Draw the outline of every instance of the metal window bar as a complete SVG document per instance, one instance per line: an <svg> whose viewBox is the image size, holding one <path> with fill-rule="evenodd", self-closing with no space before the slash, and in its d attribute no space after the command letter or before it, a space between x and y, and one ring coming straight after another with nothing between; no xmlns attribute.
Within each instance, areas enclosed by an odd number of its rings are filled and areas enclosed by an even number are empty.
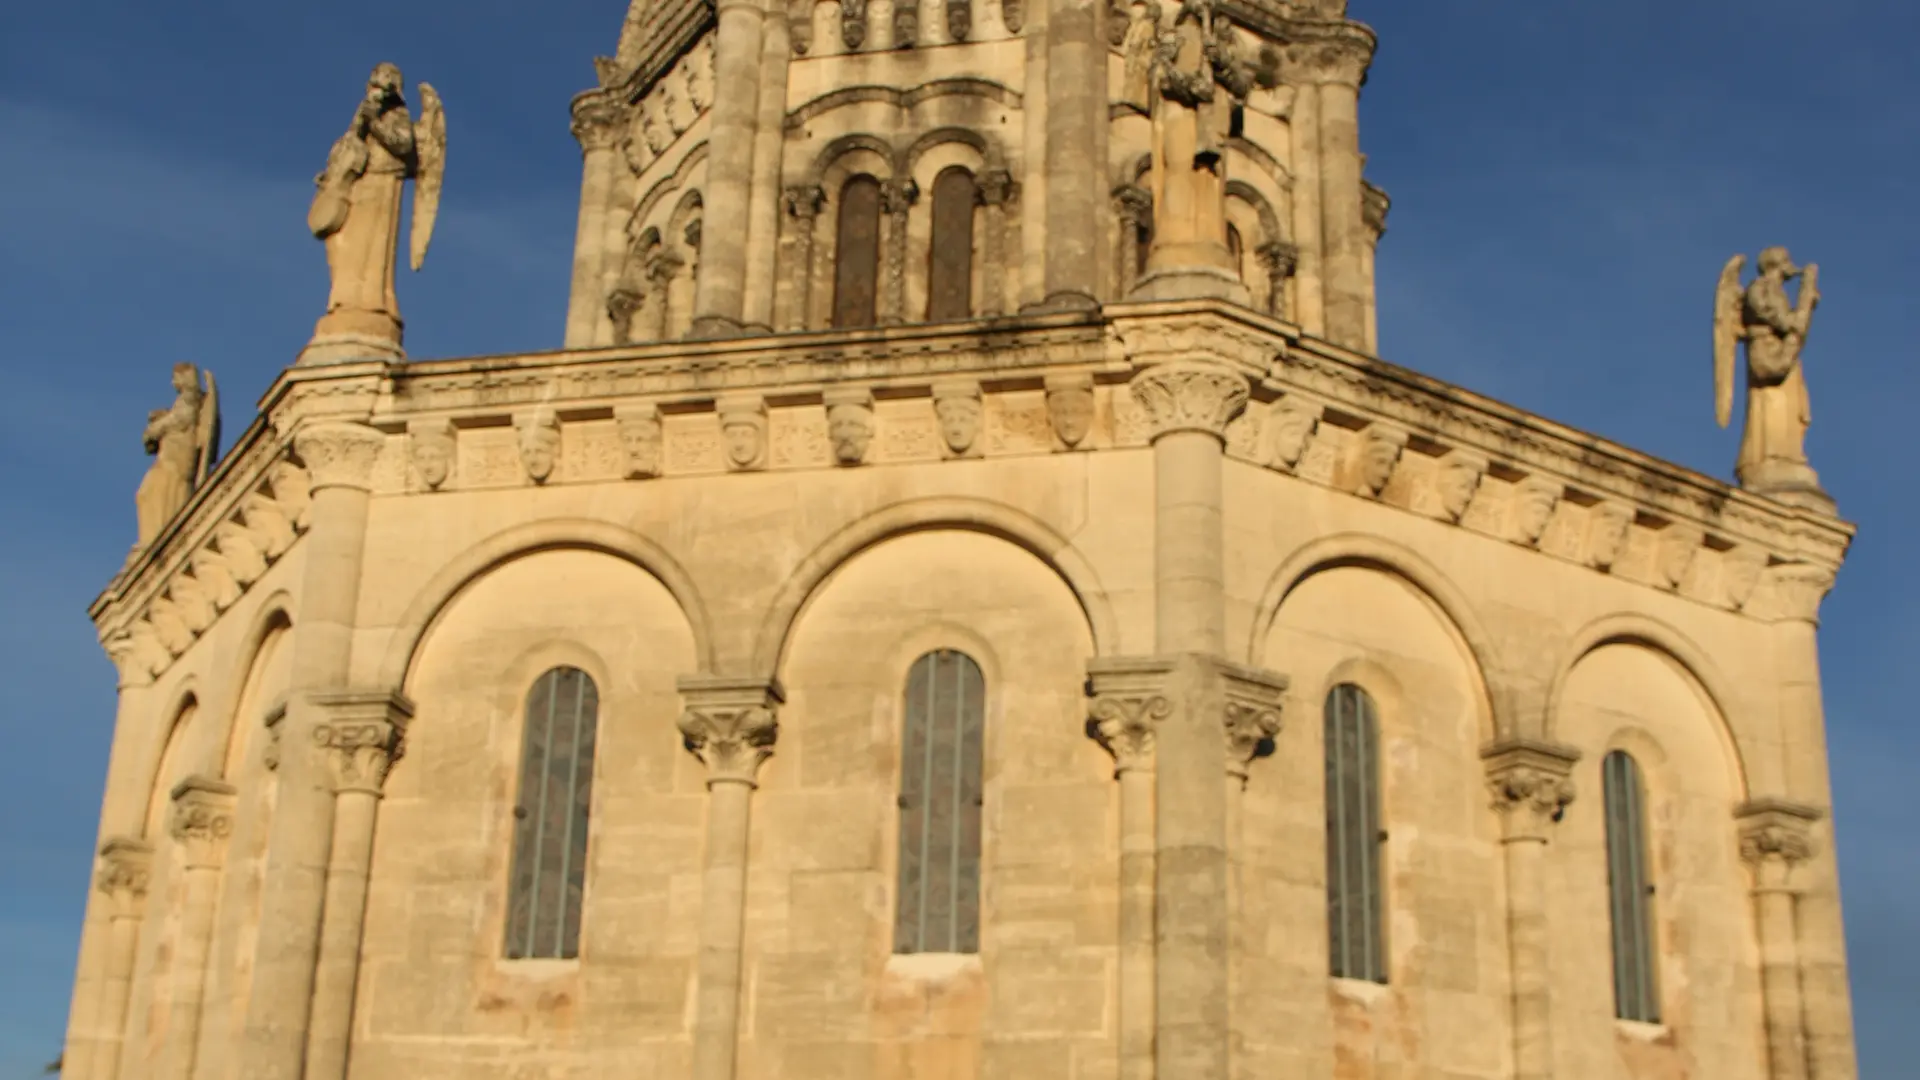
<svg viewBox="0 0 1920 1080"><path fill-rule="evenodd" d="M597 719L597 690L590 676L575 668L559 667L542 674L528 695L519 794L515 809L515 842L509 882L506 954L509 958L572 958L578 955Z"/></svg>
<svg viewBox="0 0 1920 1080"><path fill-rule="evenodd" d="M900 807L899 870L894 951L968 953L978 950L979 875L983 760L984 678L977 664L963 653L942 649L919 658L910 670L905 699Z"/></svg>
<svg viewBox="0 0 1920 1080"><path fill-rule="evenodd" d="M1625 752L1613 751L1602 761L1616 1014L1618 1018L1658 1024L1660 1016L1655 964L1653 895L1654 889L1647 852L1643 786L1637 762Z"/></svg>
<svg viewBox="0 0 1920 1080"><path fill-rule="evenodd" d="M1325 705L1328 921L1330 970L1334 976L1385 983L1387 978L1382 920L1383 908L1379 860L1381 842L1377 715L1371 698L1357 686L1344 684L1331 690Z"/></svg>

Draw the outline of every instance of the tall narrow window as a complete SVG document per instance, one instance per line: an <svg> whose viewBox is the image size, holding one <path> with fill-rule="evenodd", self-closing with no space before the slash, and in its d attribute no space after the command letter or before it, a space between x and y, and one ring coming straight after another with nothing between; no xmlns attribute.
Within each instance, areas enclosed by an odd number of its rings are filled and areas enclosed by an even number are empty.
<svg viewBox="0 0 1920 1080"><path fill-rule="evenodd" d="M1346 683L1331 690L1325 705L1328 925L1332 976L1386 983L1387 977L1383 930L1380 846L1384 839L1379 808L1378 720L1373 700L1359 687Z"/></svg>
<svg viewBox="0 0 1920 1080"><path fill-rule="evenodd" d="M588 824L597 728L597 688L585 671L560 666L541 675L527 697L522 761L516 805L505 950L508 959L578 957L588 845Z"/></svg>
<svg viewBox="0 0 1920 1080"><path fill-rule="evenodd" d="M1243 241L1241 235L1236 227L1228 224L1226 235L1226 245L1228 250L1229 264L1237 276L1243 276Z"/></svg>
<svg viewBox="0 0 1920 1080"><path fill-rule="evenodd" d="M835 287L831 326L838 328L868 327L875 324L876 316L880 231L881 191L879 182L871 176L859 175L848 180L840 192L835 261Z"/></svg>
<svg viewBox="0 0 1920 1080"><path fill-rule="evenodd" d="M1625 752L1613 751L1602 761L1616 1014L1621 1019L1659 1023L1660 1013L1654 966L1655 956L1653 899L1654 889L1645 841L1644 790L1637 762Z"/></svg>
<svg viewBox="0 0 1920 1080"><path fill-rule="evenodd" d="M978 951L983 769L984 678L976 661L957 651L939 650L920 657L910 669L905 695L898 852L899 882L894 942L895 953L973 953Z"/></svg>
<svg viewBox="0 0 1920 1080"><path fill-rule="evenodd" d="M953 166L940 172L933 185L931 240L929 254L927 320L932 321L964 319L972 315L972 268L974 213L979 194L973 175L963 167Z"/></svg>

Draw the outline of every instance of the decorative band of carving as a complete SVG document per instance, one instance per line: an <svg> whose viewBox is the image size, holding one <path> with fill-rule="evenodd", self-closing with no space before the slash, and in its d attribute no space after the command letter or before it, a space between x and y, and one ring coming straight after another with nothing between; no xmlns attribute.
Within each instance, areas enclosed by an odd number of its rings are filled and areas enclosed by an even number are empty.
<svg viewBox="0 0 1920 1080"><path fill-rule="evenodd" d="M678 722L685 747L709 768L709 788L718 783L735 783L756 786L759 767L772 755L778 734L777 709L785 698L776 681L692 676L679 681L687 705Z"/></svg>
<svg viewBox="0 0 1920 1080"><path fill-rule="evenodd" d="M1207 364L1174 362L1154 365L1138 372L1130 382L1131 394L1147 415L1152 439L1176 432L1193 431L1208 433L1224 441L1227 425L1245 408L1250 396L1247 379L1226 367Z"/></svg>

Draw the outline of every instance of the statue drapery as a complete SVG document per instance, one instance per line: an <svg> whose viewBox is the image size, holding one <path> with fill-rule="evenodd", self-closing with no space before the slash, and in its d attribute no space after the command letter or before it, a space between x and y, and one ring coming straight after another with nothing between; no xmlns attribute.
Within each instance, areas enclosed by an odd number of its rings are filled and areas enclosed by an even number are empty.
<svg viewBox="0 0 1920 1080"><path fill-rule="evenodd" d="M150 545L167 527L207 477L218 455L219 421L217 389L211 372L203 372L191 363L176 363L171 377L177 398L170 408L151 411L143 435L144 449L155 457L136 493L137 533L136 553Z"/></svg>
<svg viewBox="0 0 1920 1080"><path fill-rule="evenodd" d="M1771 247L1760 252L1757 278L1742 290L1739 282L1746 256L1736 254L1724 265L1717 288L1714 332L1716 419L1723 428L1730 423L1738 343L1745 342L1747 357L1747 406L1744 432L1735 471L1742 486L1774 495L1809 495L1827 501L1805 453L1804 442L1810 419L1810 404L1800 360L1814 309L1818 305L1817 266L1795 267L1785 247ZM1789 299L1786 284L1797 276L1801 281L1797 299Z"/></svg>

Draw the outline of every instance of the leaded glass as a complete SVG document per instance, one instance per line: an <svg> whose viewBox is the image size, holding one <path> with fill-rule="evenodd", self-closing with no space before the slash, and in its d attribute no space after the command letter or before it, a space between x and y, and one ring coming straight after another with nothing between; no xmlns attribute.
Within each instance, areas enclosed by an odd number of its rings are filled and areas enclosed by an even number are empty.
<svg viewBox="0 0 1920 1080"><path fill-rule="evenodd" d="M527 697L522 762L514 814L514 840L505 946L508 958L573 958L578 956L584 893L594 755L597 732L597 688L587 673L571 667L557 667L540 676Z"/></svg>
<svg viewBox="0 0 1920 1080"><path fill-rule="evenodd" d="M896 953L969 953L978 952L983 764L984 678L978 664L961 652L941 650L921 656L910 669L905 698L899 804L899 882L894 943Z"/></svg>
<svg viewBox="0 0 1920 1080"><path fill-rule="evenodd" d="M1655 967L1653 886L1645 841L1644 791L1637 762L1625 752L1613 751L1603 760L1603 778L1616 1014L1621 1019L1658 1023L1660 1014Z"/></svg>
<svg viewBox="0 0 1920 1080"><path fill-rule="evenodd" d="M1379 801L1378 722L1373 700L1359 687L1345 683L1332 689L1325 704L1327 850L1327 890L1330 966L1333 976L1386 983L1380 848L1383 837Z"/></svg>

